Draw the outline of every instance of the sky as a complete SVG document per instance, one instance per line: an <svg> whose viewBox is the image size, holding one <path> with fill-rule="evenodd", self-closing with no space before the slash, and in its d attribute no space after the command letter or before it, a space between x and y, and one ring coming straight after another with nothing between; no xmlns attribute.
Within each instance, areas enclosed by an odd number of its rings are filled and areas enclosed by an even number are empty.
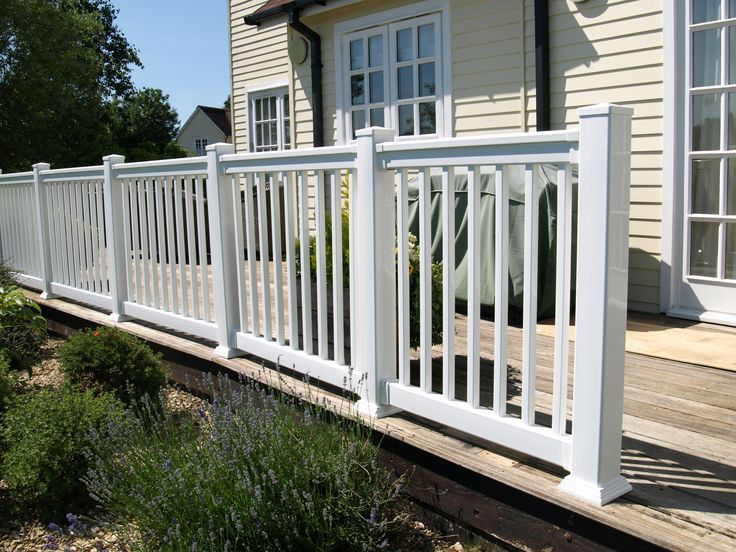
<svg viewBox="0 0 736 552"><path fill-rule="evenodd" d="M227 21L227 0L112 0L112 4L119 10L116 23L131 44L137 49L144 68L135 68L132 73L134 85L139 88L148 87L159 88L169 95L169 101L178 113L181 125L185 122L198 104L221 108L230 91Z"/></svg>

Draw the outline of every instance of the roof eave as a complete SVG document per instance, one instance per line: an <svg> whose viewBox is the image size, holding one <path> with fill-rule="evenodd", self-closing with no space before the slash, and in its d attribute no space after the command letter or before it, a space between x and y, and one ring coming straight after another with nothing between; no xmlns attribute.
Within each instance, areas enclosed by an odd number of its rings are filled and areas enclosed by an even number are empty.
<svg viewBox="0 0 736 552"><path fill-rule="evenodd" d="M326 5L326 0L294 0L291 2L261 11L257 11L249 15L244 16L244 22L249 25L257 26L266 21L288 13L295 10L298 10L313 4Z"/></svg>

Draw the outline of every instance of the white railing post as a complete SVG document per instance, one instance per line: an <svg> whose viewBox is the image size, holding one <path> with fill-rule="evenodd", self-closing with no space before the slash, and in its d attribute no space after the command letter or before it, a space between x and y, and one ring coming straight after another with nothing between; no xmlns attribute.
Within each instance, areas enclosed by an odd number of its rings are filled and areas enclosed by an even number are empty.
<svg viewBox="0 0 736 552"><path fill-rule="evenodd" d="M40 172L51 168L49 163L36 163L33 166L34 198L34 202L38 244L40 275L42 286L42 292L40 296L43 299L48 299L52 297L51 290L51 284L53 277L52 273L51 254L51 246L49 238L46 195Z"/></svg>
<svg viewBox="0 0 736 552"><path fill-rule="evenodd" d="M215 350L215 354L229 359L239 354L235 345L235 334L239 321L238 307L239 303L237 271L238 267L236 255L243 253L237 251L235 241L235 224L232 187L233 184L223 171L219 156L234 153L234 145L224 143L217 143L206 147L208 168L207 179L207 206L209 218L210 241L214 299L214 315L217 326L218 345Z"/></svg>
<svg viewBox="0 0 736 552"><path fill-rule="evenodd" d="M601 506L632 489L620 472L622 435L625 342L627 307L630 177L631 153L631 108L602 104L578 110L580 123L578 231L575 364L571 470L561 484L562 489Z"/></svg>
<svg viewBox="0 0 736 552"><path fill-rule="evenodd" d="M126 263L130 263L131 259L127 255L128 246L125 242L124 219L122 184L116 177L113 165L124 163L125 157L121 155L110 155L103 157L103 169L104 175L103 194L106 231L105 235L108 258L108 270L109 288L111 299L111 319L116 322L120 322L129 318L124 315L124 303L128 298L128 291Z"/></svg>
<svg viewBox="0 0 736 552"><path fill-rule="evenodd" d="M358 349L354 360L356 369L365 376L361 389L361 399L357 406L358 410L374 417L386 416L399 410L388 406L386 389L389 381L396 381L397 353L395 230L394 174L380 166L376 151L377 144L394 140L394 130L380 128L369 128L357 131L357 185L351 201L355 203L355 220L351 222L355 250L351 252L350 262L355 264L355 316L357 336L355 340Z"/></svg>

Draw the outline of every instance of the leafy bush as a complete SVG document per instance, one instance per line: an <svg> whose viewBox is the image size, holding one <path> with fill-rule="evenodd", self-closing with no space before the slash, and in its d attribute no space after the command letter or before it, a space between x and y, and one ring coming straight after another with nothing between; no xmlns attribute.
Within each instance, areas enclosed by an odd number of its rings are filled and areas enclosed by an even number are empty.
<svg viewBox="0 0 736 552"><path fill-rule="evenodd" d="M4 263L0 263L0 287L5 288L9 288L17 285L16 274L12 267Z"/></svg>
<svg viewBox="0 0 736 552"><path fill-rule="evenodd" d="M96 395L91 391L83 392L66 387L56 391L45 390L32 394L18 396L6 413L2 435L8 448L3 457L3 475L10 495L21 509L32 509L42 518L52 518L74 509L86 507L90 501L84 485L80 479L88 470L84 451L88 444L88 433L93 428L101 428L115 409L117 403L111 394Z"/></svg>
<svg viewBox="0 0 736 552"><path fill-rule="evenodd" d="M343 210L341 219L342 229L342 252L343 282L344 286L348 286L350 281L349 265L350 261L349 252L349 220L347 210ZM332 219L329 215L325 217L326 255L325 260L327 285L332 287L333 273L332 232ZM315 235L311 235L309 239L310 273L310 281L316 281L317 269L317 241ZM295 267L297 275L301 275L301 249L300 240L295 240Z"/></svg>
<svg viewBox="0 0 736 552"><path fill-rule="evenodd" d="M202 409L198 432L193 421L182 423L144 402L100 432L93 434L92 465L86 481L90 494L100 502L120 531L131 524L136 528L134 547L155 550L296 550L329 551L352 550L373 550L380 547L390 530L400 523L393 510L401 486L376 464L377 451L366 432L353 422L325 423L316 408L299 409L260 391L237 391L222 382L225 392Z"/></svg>
<svg viewBox="0 0 736 552"><path fill-rule="evenodd" d="M412 233L408 233L410 299L410 348L417 348L420 344L420 291L419 254L418 239ZM431 261L432 326L431 337L433 345L442 343L442 302L443 298L442 281L442 262ZM350 253L349 248L349 225L348 210L342 210L342 229L343 279L344 285L348 286L350 281L349 274ZM326 254L326 267L327 285L331 287L333 275L332 237L332 222L331 217L325 216ZM316 236L310 236L309 241L310 267L310 281L316 281L317 253ZM301 253L300 244L297 239L295 246L296 250L295 261L296 274L301 275Z"/></svg>
<svg viewBox="0 0 736 552"><path fill-rule="evenodd" d="M41 360L41 347L46 338L46 322L37 303L26 297L19 288L12 284L8 287L0 287L0 349L5 349L8 355L11 369L28 371ZM8 278L8 268L0 264L0 281Z"/></svg>
<svg viewBox="0 0 736 552"><path fill-rule="evenodd" d="M142 340L116 328L101 327L93 330L88 329L78 332L69 338L59 349L61 369L70 382L86 388L94 387L113 392L122 400L127 402L132 398L137 398L146 394L155 398L168 379L161 362L161 355L156 353Z"/></svg>
<svg viewBox="0 0 736 552"><path fill-rule="evenodd" d="M409 282L410 324L410 348L416 348L420 346L420 274L419 267L420 263L418 241L414 234L408 233ZM431 266L431 295L432 303L431 308L432 314L431 345L442 343L443 276L442 263L432 261Z"/></svg>

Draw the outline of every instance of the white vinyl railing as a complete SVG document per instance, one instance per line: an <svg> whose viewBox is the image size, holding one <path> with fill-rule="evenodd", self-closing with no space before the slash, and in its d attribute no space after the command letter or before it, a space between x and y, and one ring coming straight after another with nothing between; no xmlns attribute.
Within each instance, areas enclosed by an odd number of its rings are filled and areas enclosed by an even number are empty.
<svg viewBox="0 0 736 552"><path fill-rule="evenodd" d="M6 175L0 175L0 213L0 253L3 259L7 259L20 272L25 275L29 283L38 285L41 274L40 258L38 246L34 191L34 172L25 172Z"/></svg>
<svg viewBox="0 0 736 552"><path fill-rule="evenodd" d="M210 298L213 294L212 268L209 258L210 247L206 198L208 164L206 156L195 158L123 164L122 159L109 159L115 206L115 212L123 214L118 224L122 227L123 239L119 242L124 279L122 287L122 315L142 319L210 339L216 339L215 311Z"/></svg>
<svg viewBox="0 0 736 552"><path fill-rule="evenodd" d="M463 140L434 140L430 142L386 142L378 146L378 157L383 167L397 173L398 289L398 382L390 384L389 403L442 423L453 418L452 426L535 456L562 466L568 466L571 441L566 435L566 416L568 359L568 338L571 282L572 166L578 162L578 132L561 131ZM534 168L540 161L556 166L557 209L556 350L554 362L553 405L551 429L542 428L536 421L538 406L536 399L539 207L536 195ZM523 167L524 193L524 231L523 318L520 417L513 417L507 414L507 389L509 233L509 189L506 169L513 164ZM480 408L480 246L481 175L488 175L493 179L495 198L495 286L492 408ZM467 178L468 212L467 360L465 389L456 389L456 260L455 211L456 177L460 173ZM432 322L430 179L433 172L440 176L442 185L442 336L442 394L433 393L431 334ZM408 182L410 170L417 174L419 191L420 334L419 385L410 385L409 302ZM465 397L464 401L455 400L459 393Z"/></svg>
<svg viewBox="0 0 736 552"><path fill-rule="evenodd" d="M64 296L109 309L111 305L109 288L106 219L104 209L104 171L103 166L51 170L47 164L34 165L34 174L38 187L39 198L45 205L46 218L38 223L41 234L49 239L50 247L43 249L47 257L41 260L54 276L48 287L50 293Z"/></svg>
<svg viewBox="0 0 736 552"><path fill-rule="evenodd" d="M225 175L224 186L231 191L221 197L228 219L232 216L235 249L234 268L237 275L237 300L239 323L235 338L236 347L337 386L355 388L363 374L346 362L353 347L346 347L344 318L346 309L343 287L343 265L342 208L354 184L357 158L355 147L339 147L289 152L225 155L219 159L219 170ZM328 240L332 270L328 275ZM313 328L313 310L316 311L316 328ZM316 294L312 294L312 278L315 282ZM315 266L310 265L313 250ZM297 254L300 260L297 271Z"/></svg>
<svg viewBox="0 0 736 552"><path fill-rule="evenodd" d="M248 353L361 395L356 408L377 418L402 410L569 469L561 488L602 505L630 489L620 472L624 347L627 292L630 143L630 110L606 104L580 110L580 130L455 139L398 141L390 129L363 129L352 146L236 155L229 144L209 145L206 157L127 164L121 156L107 156L99 167L53 170L46 164L36 164L31 172L0 176L0 256L18 269L27 282L43 289L43 297L61 296L109 309L114 320L140 319L218 342L215 353L227 357ZM535 167L550 167L556 198L555 275L555 340L551 393L538 390L537 301L540 215L535 193ZM508 321L511 172L523 180L523 300L520 345ZM441 183L442 345L432 348L432 179ZM410 300L408 187L418 186L419 301ZM488 255L489 241L481 238L480 189L484 178L495 196L492 276L481 271L481 255ZM467 251L456 251L456 181L458 175L467 180ZM480 293L481 280L494 280L492 351L483 341ZM467 257L467 317L456 314L456 259ZM569 311L575 293L576 335L573 394L569 398ZM410 319L418 320L420 347L410 349ZM344 255L343 209L349 208L349 255ZM573 173L577 172L577 230L573 223ZM509 361L512 343L522 352L519 370ZM574 256L577 260L576 287L572 288Z"/></svg>

